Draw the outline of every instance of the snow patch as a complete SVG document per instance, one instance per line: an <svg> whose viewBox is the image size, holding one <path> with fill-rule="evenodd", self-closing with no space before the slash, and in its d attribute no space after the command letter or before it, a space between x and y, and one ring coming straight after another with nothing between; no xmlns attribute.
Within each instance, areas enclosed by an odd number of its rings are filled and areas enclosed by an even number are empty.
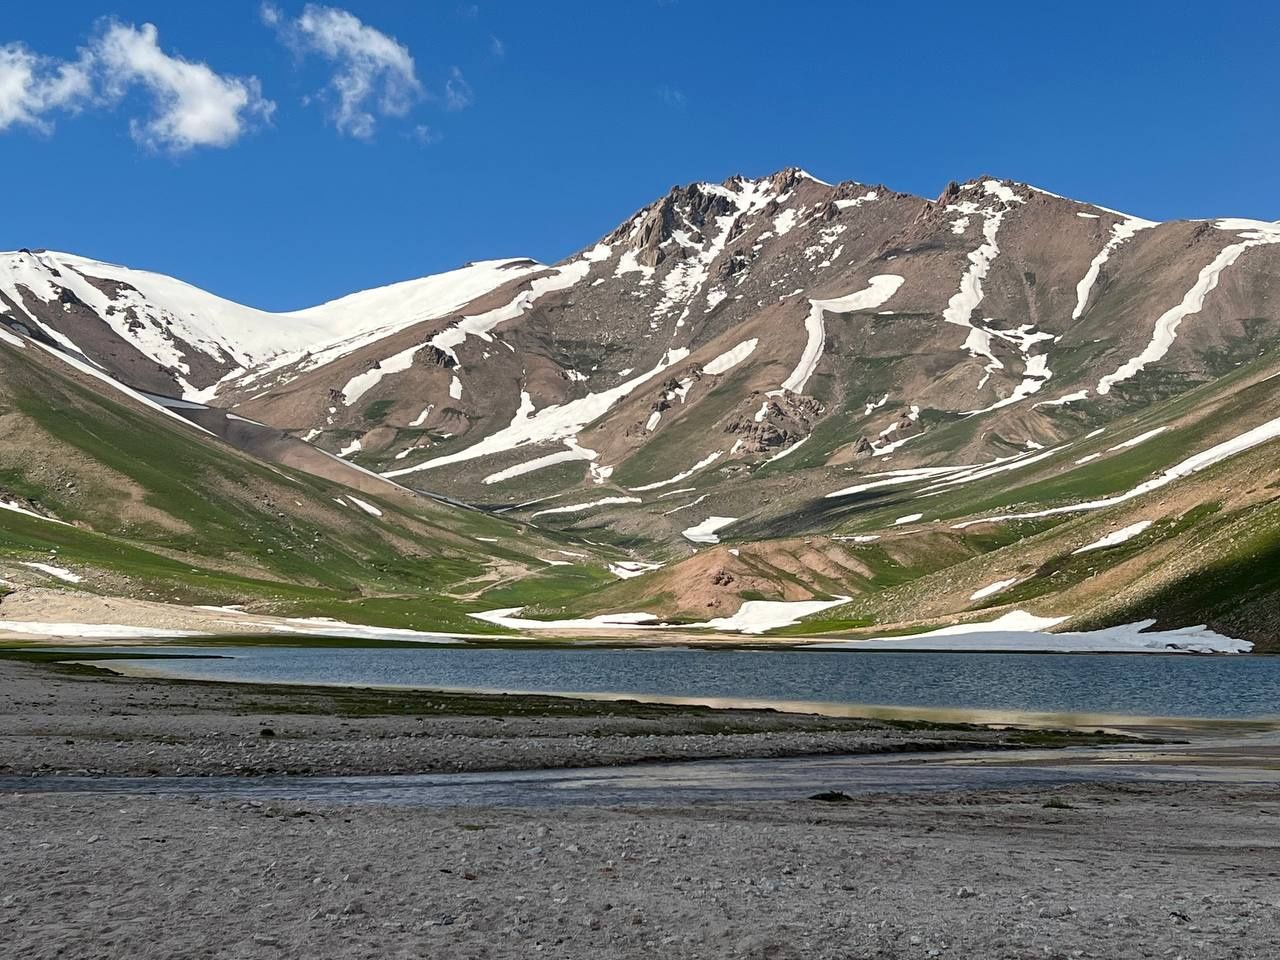
<svg viewBox="0 0 1280 960"><path fill-rule="evenodd" d="M898 275L886 274L871 277L865 288L842 297L829 299L810 299L810 310L805 321L807 341L796 367L780 387L782 391L801 393L818 366L825 346L825 313L846 313L875 309L889 300L905 282L905 278Z"/></svg>
<svg viewBox="0 0 1280 960"><path fill-rule="evenodd" d="M63 525L72 526L61 520L40 514L22 506L14 501L8 500L0 500L0 509L20 514L44 521Z"/></svg>
<svg viewBox="0 0 1280 960"><path fill-rule="evenodd" d="M1180 462L1154 478L1146 481L1121 494L1088 502L1032 512L996 515L955 524L953 529L962 529L981 523L1037 518L1104 509L1129 501L1210 467L1233 456L1280 437L1280 417L1266 422L1242 434L1207 449Z"/></svg>
<svg viewBox="0 0 1280 960"><path fill-rule="evenodd" d="M724 455L724 451L715 451L689 468L667 479L637 487L629 488L632 492L643 492L669 486L682 481L692 476L711 464Z"/></svg>
<svg viewBox="0 0 1280 960"><path fill-rule="evenodd" d="M712 359L703 368L704 373L712 375L721 375L740 363L752 354L758 345L758 338L751 338Z"/></svg>
<svg viewBox="0 0 1280 960"><path fill-rule="evenodd" d="M811 434L802 438L793 444L785 448L774 454L766 460L762 466L774 463L790 455L806 443L811 438Z"/></svg>
<svg viewBox="0 0 1280 960"><path fill-rule="evenodd" d="M544 515L579 512L601 506L640 503L642 498L634 497L616 496L618 497L607 497L592 501L573 504L559 507L543 509L530 514L530 519Z"/></svg>
<svg viewBox="0 0 1280 960"><path fill-rule="evenodd" d="M1146 520L1137 522L1107 535L1092 543L1072 551L1073 555L1107 548L1122 544L1141 534L1152 526L1153 521Z"/></svg>
<svg viewBox="0 0 1280 960"><path fill-rule="evenodd" d="M1014 611L990 622L960 624L910 636L821 642L809 645L813 649L871 649L1091 653L1210 653L1239 654L1249 652L1253 646L1251 642L1232 639L1199 626L1152 632L1155 620L1148 620L1089 632L1073 633L1048 633L1042 631L1068 618L1037 617L1022 611Z"/></svg>
<svg viewBox="0 0 1280 960"><path fill-rule="evenodd" d="M704 627L720 631L735 632L746 634L759 634L796 623L805 617L848 603L851 597L839 596L834 599L823 601L774 601L752 600L743 602L733 616L714 618L705 622L690 624L691 627Z"/></svg>
<svg viewBox="0 0 1280 960"><path fill-rule="evenodd" d="M710 544L718 543L719 539L716 532L736 522L739 518L732 517L712 516L699 523L683 530L682 535L692 542Z"/></svg>
<svg viewBox="0 0 1280 960"><path fill-rule="evenodd" d="M68 583L79 583L83 581L83 577L66 568L38 562L21 562L21 565L38 571Z"/></svg>
<svg viewBox="0 0 1280 960"><path fill-rule="evenodd" d="M380 509L369 503L351 494L347 494L347 498L360 509L369 514L376 517L380 517L384 514Z"/></svg>
<svg viewBox="0 0 1280 960"><path fill-rule="evenodd" d="M972 593L969 597L970 601L977 601L996 594L1014 585L1020 581L1016 577L1011 579L1001 580L981 588Z"/></svg>
<svg viewBox="0 0 1280 960"><path fill-rule="evenodd" d="M1136 436L1128 440L1122 442L1110 448L1109 452L1130 448L1141 444L1154 437L1163 433L1169 429L1167 426L1161 426Z"/></svg>
<svg viewBox="0 0 1280 960"><path fill-rule="evenodd" d="M600 454L573 443L566 443L567 449L550 453L499 471L495 474L489 474L482 482L486 484L499 484L516 476L523 476L538 470L577 460L594 461Z"/></svg>
<svg viewBox="0 0 1280 960"><path fill-rule="evenodd" d="M659 625L656 615L645 613L626 613L606 614L584 619L569 619L546 621L518 617L524 607L512 607L478 613L468 614L473 618L499 626L521 630L562 629L622 628L643 629Z"/></svg>
<svg viewBox="0 0 1280 960"><path fill-rule="evenodd" d="M554 404L536 412L528 392L522 391L520 406L509 425L482 439L466 449L383 474L387 478L440 467L508 451L529 444L574 439L585 426L603 415L618 402L640 386L687 357L689 352L685 347L668 350L661 362L653 369L610 389L561 404Z"/></svg>
<svg viewBox="0 0 1280 960"><path fill-rule="evenodd" d="M1136 217L1130 217L1114 225L1110 237L1097 255L1093 259L1085 275L1077 285L1077 303L1072 315L1072 319L1078 319L1085 310L1090 293L1098 278L1102 267L1117 248L1140 231L1158 226L1155 222ZM1078 213L1077 216L1091 216L1096 219L1096 215Z"/></svg>
<svg viewBox="0 0 1280 960"><path fill-rule="evenodd" d="M1243 241L1226 246L1208 265L1202 269L1194 285L1187 292L1180 303L1168 310L1156 320L1150 342L1138 355L1125 362L1114 372L1101 378L1096 388L1099 395L1107 395L1115 384L1128 380L1148 366L1164 358L1175 340L1179 326L1184 319L1201 311L1208 294L1217 287L1222 272L1237 261L1246 250L1257 246L1280 243L1280 225L1255 221L1221 220L1215 224L1221 230L1246 230L1239 234Z"/></svg>
<svg viewBox="0 0 1280 960"><path fill-rule="evenodd" d="M609 571L619 579L629 579L641 576L648 572L659 569L664 565L660 563L652 563L640 561L621 561L608 564Z"/></svg>

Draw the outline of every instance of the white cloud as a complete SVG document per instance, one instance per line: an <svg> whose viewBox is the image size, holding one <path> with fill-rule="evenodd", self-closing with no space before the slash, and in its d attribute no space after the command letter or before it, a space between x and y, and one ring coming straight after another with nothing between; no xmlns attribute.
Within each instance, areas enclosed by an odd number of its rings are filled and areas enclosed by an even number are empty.
<svg viewBox="0 0 1280 960"><path fill-rule="evenodd" d="M144 145L181 152L202 146L224 147L236 142L250 127L255 119L269 119L276 105L263 97L257 77L242 78L218 74L205 63L193 62L166 53L158 47L156 26L144 23L141 28L112 22L94 43L92 49L102 75L105 93L111 99L119 99L133 86L143 87L153 99L154 115L146 121L131 120L131 130L135 139Z"/></svg>
<svg viewBox="0 0 1280 960"><path fill-rule="evenodd" d="M44 116L55 110L77 110L91 95L92 90L87 53L77 62L61 62L36 54L21 43L0 44L0 132L16 125L24 125L42 132L49 132L53 125Z"/></svg>
<svg viewBox="0 0 1280 960"><path fill-rule="evenodd" d="M56 110L75 111L85 106L111 106L119 103L130 90L140 88L150 95L155 113L147 120L131 119L130 128L136 140L144 145L180 152L203 146L227 147L245 133L255 119L268 119L275 105L263 97L256 77L240 78L218 74L206 64L188 61L160 50L155 26L146 23L139 27L109 21L73 62L40 56L17 42L0 46L0 132L19 124L47 133L53 126L46 115Z"/></svg>
<svg viewBox="0 0 1280 960"><path fill-rule="evenodd" d="M289 20L272 3L265 3L261 11L264 22L278 29L286 42L302 53L316 53L333 63L337 68L329 84L335 100L332 118L339 131L360 138L371 138L376 127L375 113L384 116L404 116L423 93L412 56L406 47L393 38L366 24L347 10L308 4L297 19Z"/></svg>

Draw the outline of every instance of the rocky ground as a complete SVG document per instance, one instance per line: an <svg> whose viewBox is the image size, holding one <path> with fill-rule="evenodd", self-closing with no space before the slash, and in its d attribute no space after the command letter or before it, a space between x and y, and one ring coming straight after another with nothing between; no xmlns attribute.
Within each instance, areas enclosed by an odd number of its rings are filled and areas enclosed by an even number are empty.
<svg viewBox="0 0 1280 960"><path fill-rule="evenodd" d="M842 805L811 801L634 809L452 809L273 805L209 799L27 795L0 797L6 825L0 839L0 938L5 955L32 958L513 958L866 958L1219 958L1271 960L1280 954L1277 819L1276 794L1239 786L1072 787L1055 791L868 798Z"/></svg>
<svg viewBox="0 0 1280 960"><path fill-rule="evenodd" d="M63 668L47 664L0 659L0 774L183 775L240 774L373 774L522 769L608 765L657 760L734 757L766 757L1012 746L1029 735L981 728L940 727L744 710L718 710L633 703L606 703L550 697L478 695L169 681L114 676L93 668Z"/></svg>

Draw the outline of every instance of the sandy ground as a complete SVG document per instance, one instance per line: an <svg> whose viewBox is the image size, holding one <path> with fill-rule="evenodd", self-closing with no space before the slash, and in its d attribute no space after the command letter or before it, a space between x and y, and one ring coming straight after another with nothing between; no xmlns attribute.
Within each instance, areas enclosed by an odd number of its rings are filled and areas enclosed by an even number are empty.
<svg viewBox="0 0 1280 960"><path fill-rule="evenodd" d="M66 671L46 665L0 660L0 773L121 775L296 774L378 774L572 767L715 757L771 757L997 746L1017 735L984 729L911 729L878 721L741 710L715 710L532 697L481 696L168 681L112 676L93 669Z"/></svg>
<svg viewBox="0 0 1280 960"><path fill-rule="evenodd" d="M229 800L29 795L0 797L6 826L0 837L0 938L5 956L33 958L529 958L913 958L1219 958L1271 960L1280 955L1279 854L1276 793L1221 786L1070 789L1048 795L1034 792L874 798L837 806L809 801L659 809L452 809L262 805Z"/></svg>

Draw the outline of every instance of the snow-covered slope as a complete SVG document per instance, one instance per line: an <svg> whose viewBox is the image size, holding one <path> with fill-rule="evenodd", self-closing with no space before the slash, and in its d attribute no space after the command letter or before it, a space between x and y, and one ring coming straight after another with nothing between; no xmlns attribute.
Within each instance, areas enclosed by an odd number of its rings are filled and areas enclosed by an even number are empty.
<svg viewBox="0 0 1280 960"><path fill-rule="evenodd" d="M73 322L68 316L74 303L83 305L119 339L173 375L186 399L211 396L209 388L230 370L254 368L284 355L297 355L343 344L350 350L421 321L438 318L539 267L528 260L494 260L470 264L454 271L365 291L302 310L274 314L230 301L168 276L52 251L0 253L0 316L31 327L101 363L108 350L101 331L88 332L94 346L81 345L85 317Z"/></svg>

